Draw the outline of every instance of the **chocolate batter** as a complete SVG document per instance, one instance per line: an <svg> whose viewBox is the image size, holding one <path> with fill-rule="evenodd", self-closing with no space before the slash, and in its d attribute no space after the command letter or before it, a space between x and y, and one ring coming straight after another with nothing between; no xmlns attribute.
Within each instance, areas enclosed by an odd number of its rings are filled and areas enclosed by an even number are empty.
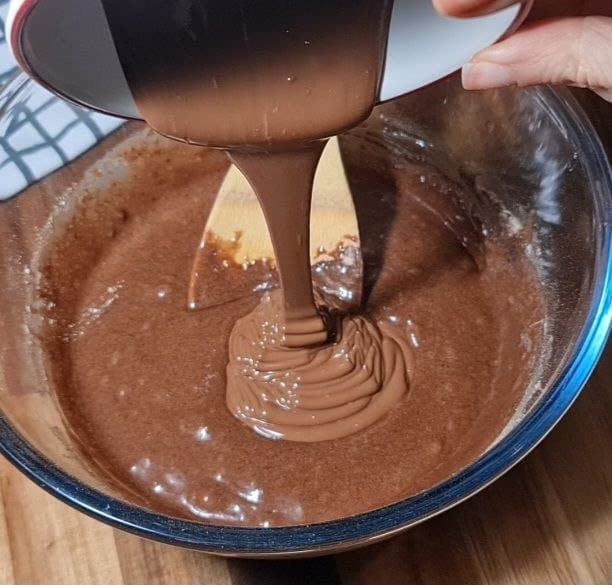
<svg viewBox="0 0 612 585"><path fill-rule="evenodd" d="M116 184L87 196L73 209L58 209L64 229L57 227L43 255L43 294L55 303L44 344L62 408L89 460L96 461L102 475L119 485L129 500L159 512L221 524L256 526L280 526L340 518L388 504L437 484L470 463L488 448L508 422L531 379L539 353L542 317L535 274L522 252L524 244L488 225L492 237L485 245L486 268L479 270L445 219L465 213L450 204L459 187L432 169L399 165L379 136L355 132L342 140L343 155L357 203L369 295L362 314L371 323L384 323L410 340L410 391L383 417L365 429L344 438L311 443L269 440L238 422L227 409L225 397L229 339L237 319L257 309L275 279L266 266L224 266L222 250L211 278L221 287L251 282L254 296L202 311L188 311L186 298L192 254L201 236L201 229L228 162L219 152L176 144L136 149L126 155L128 175ZM336 293L328 287L347 266L339 257L313 267L316 298L331 307Z"/></svg>
<svg viewBox="0 0 612 585"><path fill-rule="evenodd" d="M361 314L338 316L316 306L311 281L324 306L328 288L321 284L333 261L311 271L309 260L309 216L312 182L325 138L361 123L375 106L390 8L389 0L301 2L154 2L148 10L107 0L104 4L131 90L147 123L162 134L192 143L226 148L257 193L271 233L282 289L197 312L186 311L188 268L199 239L199 228L219 182L218 155L202 150L192 168L186 160L179 183L173 181L173 154L138 153L124 183L77 209L46 265L46 292L55 307L56 329L47 339L62 403L80 441L96 462L146 506L216 523L264 526L315 522L350 515L389 503L441 481L483 452L507 422L532 371L527 348L522 364L516 349L538 312L532 277L524 261L509 262L499 242L488 243L487 264L481 271L427 201L430 190L416 175L367 165L381 156L371 144L353 160L356 204L365 206L367 187L392 183L398 204L392 226L362 247L386 245L390 251ZM209 276L224 274L224 287L251 278L253 291L261 290L263 265L246 271L224 259ZM371 200L370 219L381 215L385 199ZM346 144L348 165L359 141L356 136ZM510 289L528 299L517 307ZM152 181L152 168L164 171Z"/></svg>

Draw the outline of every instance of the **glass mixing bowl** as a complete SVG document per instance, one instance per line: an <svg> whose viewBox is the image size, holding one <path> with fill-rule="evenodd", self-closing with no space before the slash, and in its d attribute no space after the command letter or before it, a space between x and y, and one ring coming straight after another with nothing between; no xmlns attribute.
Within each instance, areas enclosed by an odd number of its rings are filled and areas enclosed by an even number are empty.
<svg viewBox="0 0 612 585"><path fill-rule="evenodd" d="M30 190L0 203L0 451L41 487L77 509L121 529L167 543L224 555L281 557L336 552L387 537L450 508L485 487L526 455L552 428L578 395L605 345L612 317L610 280L612 261L610 242L612 214L612 185L610 168L600 143L582 111L567 91L542 88L536 90L465 93L453 77L377 109L370 122L371 128L396 148L397 160L412 164L432 164L477 193L482 202L495 201L507 209L505 229L530 232L531 250L542 286L547 310L545 354L524 400L503 433L477 461L443 483L398 503L356 516L319 524L282 528L242 528L213 526L159 515L125 502L109 483L84 462L59 411L36 338L38 309L30 303L35 280L35 240L50 225L52 208L78 197L82 179L75 171L73 184L60 192L52 173L34 196ZM83 110L64 104L21 76L6 87L0 96L0 195L11 195L23 183L63 165L64 181L74 157L118 125L115 120L99 116L93 120ZM110 180L123 170L119 166L102 162L96 147L85 154L87 164L99 165L98 181ZM60 129L53 107L72 114L73 123ZM32 157L45 148L51 150L43 165ZM26 127L34 130L39 142L28 144ZM110 139L118 143L127 139L129 132L120 131Z"/></svg>

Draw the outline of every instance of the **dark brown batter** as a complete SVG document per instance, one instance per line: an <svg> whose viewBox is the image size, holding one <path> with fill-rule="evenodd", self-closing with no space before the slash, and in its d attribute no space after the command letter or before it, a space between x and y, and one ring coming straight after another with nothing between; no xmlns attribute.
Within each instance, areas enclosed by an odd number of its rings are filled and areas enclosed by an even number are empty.
<svg viewBox="0 0 612 585"><path fill-rule="evenodd" d="M421 168L396 170L385 149L355 133L342 141L347 171L356 194L370 294L364 315L399 329L410 339L414 363L409 392L388 414L363 431L341 439L312 443L276 441L261 437L232 417L225 404L227 341L237 318L255 309L262 294L202 311L187 311L186 296L193 251L199 242L201 227L227 166L223 154L176 144L160 149L135 150L128 155L129 173L125 180L87 198L72 211L60 210L69 219L63 231L57 229L44 254L44 294L56 304L45 345L62 408L88 456L126 490L126 498L167 514L223 524L283 525L330 520L389 504L444 480L483 453L506 425L530 380L540 344L541 311L534 272L521 251L523 243L500 236L486 243L486 268L480 271L441 218L461 213L459 209L432 209L432 204L450 202L454 186L437 176L434 187L421 179ZM260 291L272 279L264 266L224 268L219 257L219 287L250 280ZM314 266L316 294L331 305L331 298L320 286L324 279Z"/></svg>

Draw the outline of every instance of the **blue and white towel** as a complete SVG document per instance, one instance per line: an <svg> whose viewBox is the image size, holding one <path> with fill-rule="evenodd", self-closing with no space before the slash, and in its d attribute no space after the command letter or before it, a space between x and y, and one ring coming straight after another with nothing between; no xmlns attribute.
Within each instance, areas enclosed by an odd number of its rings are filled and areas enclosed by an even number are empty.
<svg viewBox="0 0 612 585"><path fill-rule="evenodd" d="M15 64L6 45L5 25L7 14L8 14L9 0L0 0L0 86L4 85L14 73L16 69Z"/></svg>
<svg viewBox="0 0 612 585"><path fill-rule="evenodd" d="M69 104L40 87L36 86L25 101L12 107L11 121L9 125L0 124L0 200L7 199L79 156L120 126L123 122L116 118L89 111ZM9 0L0 0L0 91L17 74L18 70L7 47L4 26L8 9ZM6 105L0 99L0 112Z"/></svg>

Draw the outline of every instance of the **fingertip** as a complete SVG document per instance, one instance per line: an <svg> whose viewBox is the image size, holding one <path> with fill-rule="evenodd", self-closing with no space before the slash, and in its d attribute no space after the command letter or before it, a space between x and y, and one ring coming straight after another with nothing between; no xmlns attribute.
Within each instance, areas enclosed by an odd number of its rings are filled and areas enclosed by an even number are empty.
<svg viewBox="0 0 612 585"><path fill-rule="evenodd" d="M595 94L596 94L600 97L609 102L612 103L612 89L602 89L594 88L593 90Z"/></svg>
<svg viewBox="0 0 612 585"><path fill-rule="evenodd" d="M477 11L483 0L432 0L434 7L437 11L437 12L443 16L456 17L463 17L472 15L473 11Z"/></svg>
<svg viewBox="0 0 612 585"><path fill-rule="evenodd" d="M521 0L432 0L435 9L443 16L464 17L470 17L482 15L497 11L519 2Z"/></svg>
<svg viewBox="0 0 612 585"><path fill-rule="evenodd" d="M462 84L465 90L480 90L505 87L517 84L512 68L495 63L483 62L471 62L462 67Z"/></svg>
<svg viewBox="0 0 612 585"><path fill-rule="evenodd" d="M535 22L505 40L477 53L466 68L463 74L465 87L471 89L481 89L511 85L523 87L547 83L590 87L603 92L605 98L612 85L612 74L606 66L612 55L612 46L607 40L612 37L612 18L590 16L558 18Z"/></svg>
<svg viewBox="0 0 612 585"><path fill-rule="evenodd" d="M452 12L453 0L432 0L435 10L440 14L444 16L451 16ZM450 9L449 7L450 4Z"/></svg>

